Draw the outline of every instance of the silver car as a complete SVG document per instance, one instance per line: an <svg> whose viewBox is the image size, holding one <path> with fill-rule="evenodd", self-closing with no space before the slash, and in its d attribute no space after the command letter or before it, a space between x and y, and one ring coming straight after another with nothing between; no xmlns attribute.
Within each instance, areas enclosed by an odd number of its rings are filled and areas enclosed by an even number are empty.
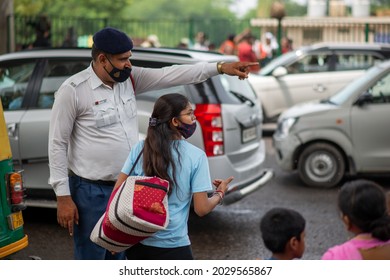
<svg viewBox="0 0 390 280"><path fill-rule="evenodd" d="M365 70L387 59L390 59L390 44L368 43L320 43L310 46L306 46L285 54L273 60L260 71L258 75L251 75L249 79L262 105L265 122L275 122L280 114L289 107L302 102L327 98L333 95L349 83L363 74Z"/></svg>
<svg viewBox="0 0 390 280"><path fill-rule="evenodd" d="M298 169L300 178L308 185L313 187L326 188L337 186L347 174L352 175L374 173L390 173L390 61L388 61L373 67L361 77L330 98L317 102L313 102L297 105L284 112L279 118L276 131L273 136L277 162L283 170L291 172Z"/></svg>
<svg viewBox="0 0 390 280"><path fill-rule="evenodd" d="M218 75L202 83L171 88L143 93L137 96L140 136L145 137L148 122L155 100L163 94L175 92L187 96L196 107L195 111L199 128L189 141L204 150L208 157L212 178L225 178L231 175L235 178L225 198L225 204L236 202L261 187L272 178L273 172L269 169L264 169L265 147L262 138L262 116L261 107L249 83L227 75ZM48 182L49 175L48 160L48 132L51 109L54 99L54 93L69 76L89 66L91 59L91 49L47 49L45 50L34 50L8 54L0 56L0 95L4 108L14 161L17 167L25 170L25 185L27 189L27 204L31 206L48 207L56 207L54 192ZM177 64L192 64L204 61L237 61L237 56L223 56L218 54L185 50L167 49L138 49L133 50L131 61L133 65L147 67L161 67Z"/></svg>

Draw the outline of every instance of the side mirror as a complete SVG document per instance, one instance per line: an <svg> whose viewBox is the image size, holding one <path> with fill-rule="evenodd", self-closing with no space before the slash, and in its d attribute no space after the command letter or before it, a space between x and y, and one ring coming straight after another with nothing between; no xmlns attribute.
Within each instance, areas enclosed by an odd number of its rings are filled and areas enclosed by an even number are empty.
<svg viewBox="0 0 390 280"><path fill-rule="evenodd" d="M361 94L358 98L356 102L357 105L359 106L363 106L365 104L374 102L373 101L373 96L368 92L364 92L366 93Z"/></svg>
<svg viewBox="0 0 390 280"><path fill-rule="evenodd" d="M282 66L279 66L273 70L272 75L273 76L276 78L277 78L287 75L288 73L286 68Z"/></svg>

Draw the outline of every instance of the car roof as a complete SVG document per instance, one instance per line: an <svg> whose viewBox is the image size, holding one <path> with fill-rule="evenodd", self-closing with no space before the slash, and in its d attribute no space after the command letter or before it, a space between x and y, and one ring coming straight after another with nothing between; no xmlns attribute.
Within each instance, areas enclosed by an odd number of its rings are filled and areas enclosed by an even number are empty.
<svg viewBox="0 0 390 280"><path fill-rule="evenodd" d="M390 52L390 44L386 43L370 43L350 42L321 42L323 43L318 43L314 44L309 47L312 50L364 50L383 51Z"/></svg>
<svg viewBox="0 0 390 280"><path fill-rule="evenodd" d="M229 55L225 55L215 52L199 51L186 49L164 48L147 48L135 47L132 51L133 55L131 59L141 59L153 61L164 61L173 63L192 64L200 62L234 61L238 61L237 56ZM79 58L91 57L91 48L38 48L36 49L26 50L5 54L0 56L0 61L19 59L26 59L48 57L46 58L55 57L59 57L63 58L72 57L81 57Z"/></svg>

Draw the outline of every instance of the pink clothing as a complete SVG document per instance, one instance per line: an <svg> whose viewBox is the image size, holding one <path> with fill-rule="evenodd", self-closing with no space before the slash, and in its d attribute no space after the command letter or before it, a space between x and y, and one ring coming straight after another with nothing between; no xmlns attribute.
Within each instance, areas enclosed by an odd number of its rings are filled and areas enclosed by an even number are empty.
<svg viewBox="0 0 390 280"><path fill-rule="evenodd" d="M245 41L243 42L241 42L238 46L238 56L240 61L249 62L257 62L257 59L255 53L253 52L252 45Z"/></svg>
<svg viewBox="0 0 390 280"><path fill-rule="evenodd" d="M252 47L252 45L245 41L244 41L238 44L238 56L240 61L245 62L258 62L257 59L256 55L253 50ZM253 66L251 66L250 69L251 72L256 72L260 70L259 66L257 65Z"/></svg>
<svg viewBox="0 0 390 280"><path fill-rule="evenodd" d="M340 245L335 246L331 248L322 256L321 260L362 260L362 257L358 249L368 249L379 246L384 245L390 244L390 240L386 241L382 241L375 239L358 239L354 238Z"/></svg>

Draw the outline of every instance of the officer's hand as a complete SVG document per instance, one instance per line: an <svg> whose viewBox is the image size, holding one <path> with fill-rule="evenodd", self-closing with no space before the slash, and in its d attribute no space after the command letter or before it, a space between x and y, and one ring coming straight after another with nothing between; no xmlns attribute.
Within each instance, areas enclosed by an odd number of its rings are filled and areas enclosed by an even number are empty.
<svg viewBox="0 0 390 280"><path fill-rule="evenodd" d="M66 196L57 196L57 220L60 225L65 228L68 228L69 232L69 233L72 237L73 234L73 226L74 224L78 224L79 217L77 208L70 195Z"/></svg>

